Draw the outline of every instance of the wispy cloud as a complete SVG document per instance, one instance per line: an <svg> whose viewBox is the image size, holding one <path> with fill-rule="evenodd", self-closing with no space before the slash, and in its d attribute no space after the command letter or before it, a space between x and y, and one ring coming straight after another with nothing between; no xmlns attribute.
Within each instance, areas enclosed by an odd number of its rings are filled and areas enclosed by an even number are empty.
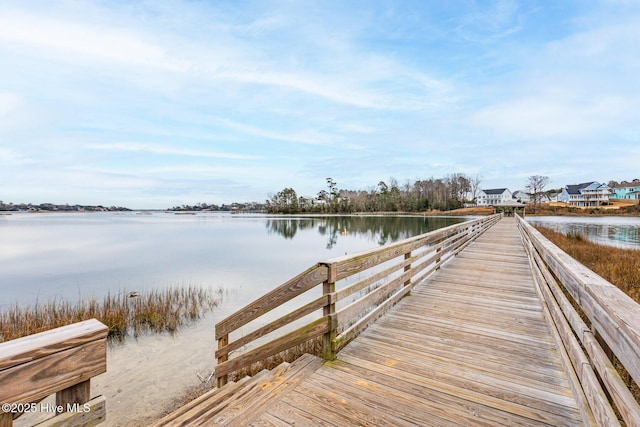
<svg viewBox="0 0 640 427"><path fill-rule="evenodd" d="M229 153L224 153L206 150L200 150L188 149L172 146L164 146L145 143L130 143L120 142L118 143L99 143L87 145L87 148L95 150L115 151L134 152L142 152L161 155L170 156L205 157L209 158L230 159L240 160L255 159L259 156Z"/></svg>
<svg viewBox="0 0 640 427"><path fill-rule="evenodd" d="M488 43L500 39L505 38L521 30L521 25L519 21L519 2L511 0L499 0L490 2L474 3L469 12L457 19L456 33L466 40L476 43Z"/></svg>
<svg viewBox="0 0 640 427"><path fill-rule="evenodd" d="M39 50L39 54L50 58L99 67L117 67L135 70L135 79L141 71L170 73L185 82L195 78L213 85L219 81L266 86L274 86L337 103L372 109L410 109L421 108L414 95L438 93L436 79L408 70L387 59L359 51L356 46L342 47L339 52L321 51L315 55L313 68L292 60L282 61L282 53L274 52L275 56L266 56L259 46L234 38L226 26L221 26L222 33L213 32L210 37L220 37L221 41L215 41L204 39L187 40L183 36L167 33L162 29L151 27L137 29L116 27L109 23L81 23L68 18L51 18L22 11L4 10L0 17L0 39L17 50ZM283 29L276 19L267 18L244 26L243 31L252 33L271 32ZM152 74L147 77L161 84L165 80ZM325 27L318 30L324 33L315 35L320 40L329 29ZM386 81L395 81L392 91ZM402 81L405 88L398 86L397 81ZM177 46L189 45L185 50ZM232 27L236 33L239 27ZM331 58L335 53L339 57Z"/></svg>
<svg viewBox="0 0 640 427"><path fill-rule="evenodd" d="M605 17L595 26L580 27L564 37L552 40L541 46L537 44L523 48L527 58L518 73L518 79L508 80L497 86L494 99L489 100L470 117L474 124L505 136L531 140L554 138L582 144L602 138L612 138L625 128L639 129L640 85L633 83L633 76L640 73L639 45L640 39L640 29L628 21L628 17L611 21Z"/></svg>
<svg viewBox="0 0 640 427"><path fill-rule="evenodd" d="M12 93L0 93L0 117L8 115L16 110L19 106L21 102L20 96Z"/></svg>
<svg viewBox="0 0 640 427"><path fill-rule="evenodd" d="M160 46L145 40L132 29L125 30L106 27L98 27L68 20L59 20L18 11L4 10L0 17L0 40L10 43L17 49L29 46L29 49L40 48L45 56L52 55L62 57L72 62L87 59L114 64L124 64L128 66L145 66L158 67L174 71L184 71L187 66L170 57Z"/></svg>
<svg viewBox="0 0 640 427"><path fill-rule="evenodd" d="M625 99L619 98L599 98L585 102L579 99L571 99L573 94L540 94L542 95L516 99L492 105L479 111L473 115L472 119L475 125L489 129L508 137L515 137L526 140L538 140L542 138L570 139L574 140L588 136L600 131L607 131L617 124L617 118L631 107Z"/></svg>
<svg viewBox="0 0 640 427"><path fill-rule="evenodd" d="M594 168L611 179L630 179L638 167L619 153L636 153L640 144L640 50L640 6L635 2L613 1L593 3L532 3L503 0L459 4L432 0L421 2L272 2L245 4L210 2L50 2L0 2L0 173L5 198L16 194L53 202L52 196L79 198L95 186L99 198L138 200L168 201L183 194L192 202L215 193L219 201L263 199L267 192L294 185L300 195L315 195L329 175L338 181L364 187L393 176L400 180L462 172L486 176L486 185L522 187L524 173L545 172L561 180L563 169L571 181L582 172L586 181ZM562 168L554 161L563 158Z"/></svg>

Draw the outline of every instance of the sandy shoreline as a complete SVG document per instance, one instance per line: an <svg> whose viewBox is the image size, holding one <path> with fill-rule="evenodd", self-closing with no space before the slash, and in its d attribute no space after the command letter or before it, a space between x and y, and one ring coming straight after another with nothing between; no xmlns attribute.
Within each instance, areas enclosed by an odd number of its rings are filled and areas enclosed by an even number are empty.
<svg viewBox="0 0 640 427"><path fill-rule="evenodd" d="M215 365L214 353L215 345L213 321L209 317L183 330L175 336L163 335L146 336L139 339L108 350L107 372L93 380L92 389L96 395L105 395L108 412L106 426L137 426L146 425L174 409L181 398L189 388L200 384L197 374L211 371Z"/></svg>
<svg viewBox="0 0 640 427"><path fill-rule="evenodd" d="M130 338L122 345L109 346L107 353L107 372L96 377L91 382L92 396L102 395L106 397L107 421L100 426L111 427L129 427L147 425L179 406L183 397L192 387L201 385L198 374L204 375L212 371L215 365L214 353L216 345L214 330L215 323L229 315L231 309L229 305L223 303L194 324L182 328L173 336L166 334L156 334L143 336L137 339ZM49 414L36 413L23 416L14 422L15 427L31 425L37 421L49 418ZM42 403L50 402L55 404L55 396L51 396Z"/></svg>

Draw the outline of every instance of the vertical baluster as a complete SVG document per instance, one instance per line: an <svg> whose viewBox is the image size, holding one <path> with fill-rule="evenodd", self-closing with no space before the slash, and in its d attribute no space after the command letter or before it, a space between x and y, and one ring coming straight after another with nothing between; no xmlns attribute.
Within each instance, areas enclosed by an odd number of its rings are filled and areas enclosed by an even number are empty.
<svg viewBox="0 0 640 427"><path fill-rule="evenodd" d="M334 264L328 264L328 276L327 280L323 282L323 294L327 296L327 303L323 309L323 315L326 317L329 324L329 331L323 335L323 356L325 360L334 360L336 357L336 351L334 341L337 334L337 322L335 300L332 296L335 292L335 285L337 274Z"/></svg>
<svg viewBox="0 0 640 427"><path fill-rule="evenodd" d="M409 261L409 263L405 265L404 270L405 273L409 272L409 276L405 282L404 281L404 286L407 286L411 285L411 272L410 274L411 268L411 264ZM411 251L410 251L404 254L404 260L406 261L411 259Z"/></svg>
<svg viewBox="0 0 640 427"><path fill-rule="evenodd" d="M90 379L63 390L56 393L56 407L61 408L63 413L69 410L70 405L77 404L82 405L90 400Z"/></svg>
<svg viewBox="0 0 640 427"><path fill-rule="evenodd" d="M12 427L13 425L13 414L11 413L3 413L1 414L0 415L0 427Z"/></svg>
<svg viewBox="0 0 640 427"><path fill-rule="evenodd" d="M218 349L222 349L229 344L229 335L225 333L225 335L218 339ZM222 376L217 378L217 387L219 388L225 385L228 381L228 376L226 374ZM228 354L224 354L218 358L217 363L220 364L228 360Z"/></svg>

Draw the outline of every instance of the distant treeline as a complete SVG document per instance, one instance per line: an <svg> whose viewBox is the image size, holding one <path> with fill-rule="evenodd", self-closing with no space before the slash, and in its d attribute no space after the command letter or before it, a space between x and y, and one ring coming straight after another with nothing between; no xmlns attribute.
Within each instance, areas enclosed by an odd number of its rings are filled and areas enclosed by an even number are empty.
<svg viewBox="0 0 640 427"><path fill-rule="evenodd" d="M62 204L45 203L37 204L25 203L17 204L0 202L0 211L39 211L74 212L92 212L115 211L129 211L131 210L125 207L115 206L106 207L101 205L94 206L90 205L81 205L77 204L71 205L67 204L61 205Z"/></svg>
<svg viewBox="0 0 640 427"><path fill-rule="evenodd" d="M220 205L214 204L200 203L192 205L185 204L180 206L175 206L167 210L169 211L211 211L234 212L260 212L265 210L265 205L256 202L244 203L239 203L235 202L230 204L224 204Z"/></svg>
<svg viewBox="0 0 640 427"><path fill-rule="evenodd" d="M331 178L326 178L327 188L319 191L316 197L299 197L293 188L286 188L279 192L270 196L266 203L266 210L271 213L339 213L362 212L419 212L433 209L444 211L456 209L463 207L465 203L472 202L480 190L481 181L479 177L469 177L463 174L452 174L442 178L419 179L412 182L408 180L400 185L396 179L392 178L388 182L380 181L377 185L364 190L355 190L339 189L337 183Z"/></svg>

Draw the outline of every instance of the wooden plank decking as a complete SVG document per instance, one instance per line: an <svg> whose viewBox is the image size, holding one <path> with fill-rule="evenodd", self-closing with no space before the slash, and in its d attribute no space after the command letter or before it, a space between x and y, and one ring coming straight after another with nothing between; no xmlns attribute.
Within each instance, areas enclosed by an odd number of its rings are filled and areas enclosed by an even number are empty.
<svg viewBox="0 0 640 427"><path fill-rule="evenodd" d="M191 418L189 425L246 425L263 426L312 425L335 426L470 426L474 425L535 426L541 425L562 426L583 425L583 419L567 373L538 295L516 225L512 218L504 218L438 271L414 288L413 292L337 354L338 359L327 363L309 356L304 358L305 368L294 370L305 374L288 376L278 381L276 376L253 387L253 394L263 389L270 400L253 401L254 408L237 417L223 414ZM238 414L246 402L228 403L227 411ZM274 384L278 384L278 392L268 392ZM158 425L173 424L178 418L172 420Z"/></svg>

